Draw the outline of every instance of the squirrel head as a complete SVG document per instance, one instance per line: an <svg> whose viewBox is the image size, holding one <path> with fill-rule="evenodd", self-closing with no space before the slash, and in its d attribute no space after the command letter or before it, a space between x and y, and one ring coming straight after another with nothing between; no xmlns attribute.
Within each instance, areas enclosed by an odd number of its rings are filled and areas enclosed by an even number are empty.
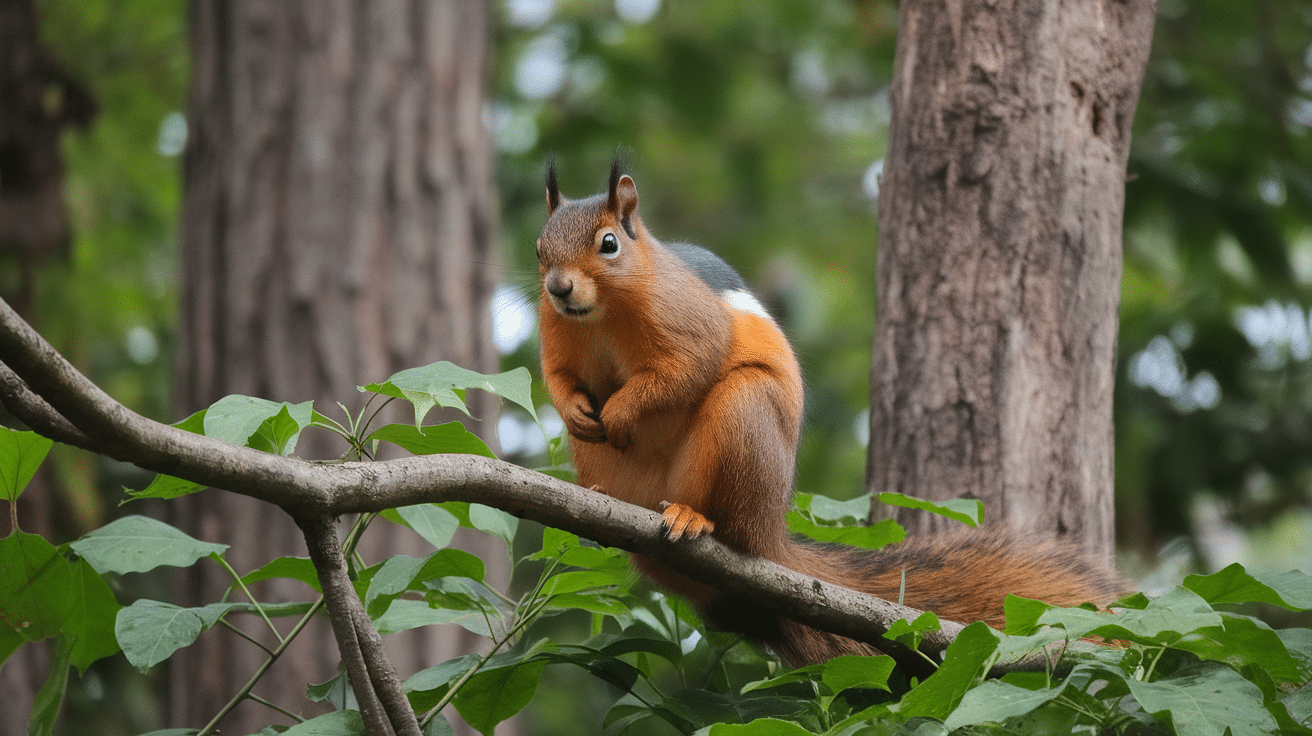
<svg viewBox="0 0 1312 736"><path fill-rule="evenodd" d="M618 159L612 163L607 192L580 200L565 200L559 192L554 161L548 160L546 172L548 219L536 244L543 293L557 313L567 318L587 322L601 320L608 307L619 303L625 290L636 286L632 279L640 277L647 260L646 232L637 214L638 196L632 177L622 173Z"/></svg>

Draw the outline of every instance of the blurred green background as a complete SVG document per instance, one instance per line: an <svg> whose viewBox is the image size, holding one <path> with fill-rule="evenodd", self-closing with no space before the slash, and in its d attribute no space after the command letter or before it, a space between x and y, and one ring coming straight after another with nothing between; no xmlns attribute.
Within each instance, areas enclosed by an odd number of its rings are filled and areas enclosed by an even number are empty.
<svg viewBox="0 0 1312 736"><path fill-rule="evenodd" d="M506 290L494 308L506 333L505 366L538 364L534 339L515 342L512 317L536 298L532 243L544 219L542 163L554 152L566 196L590 195L604 186L608 163L618 149L627 150L648 227L660 238L698 241L734 263L780 318L799 352L808 386L806 432L799 461L799 490L845 497L861 492L874 298L875 196L886 143L897 10L888 0L740 1L714 2L497 0L488 124L495 129ZM1126 199L1125 256L1116 393L1116 491L1122 568L1152 590L1187 572L1240 561L1254 570L1305 567L1312 554L1312 332L1312 1L1160 0L1155 40L1135 123ZM39 0L43 41L98 98L101 112L89 131L66 133L67 201L76 237L68 261L46 263L38 273L37 328L114 397L148 416L173 421L168 392L176 309L181 156L189 65L186 4L175 0ZM131 468L57 448L61 536L74 537L114 514L120 485L137 480ZM502 419L503 441L527 461L536 446L515 439L519 419ZM17 289L14 255L0 252L0 291Z"/></svg>

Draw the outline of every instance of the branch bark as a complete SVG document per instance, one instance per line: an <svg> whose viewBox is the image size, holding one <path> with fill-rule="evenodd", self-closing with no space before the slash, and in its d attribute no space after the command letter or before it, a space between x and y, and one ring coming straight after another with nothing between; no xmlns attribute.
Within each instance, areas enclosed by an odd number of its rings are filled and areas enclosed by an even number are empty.
<svg viewBox="0 0 1312 736"><path fill-rule="evenodd" d="M349 612L349 603L331 600L332 566L324 544L338 545L313 529L340 514L376 511L407 505L453 501L476 502L667 563L693 577L807 625L866 642L889 654L909 673L924 677L934 669L921 654L882 636L896 620L913 619L922 612L821 581L762 559L741 555L709 537L674 544L665 539L659 514L500 460L467 455L434 455L367 463L317 464L234 446L147 419L118 404L70 365L5 303L0 305L0 400L38 432L145 468L274 503L302 522L330 605L339 607L332 619L340 641L358 642L358 618ZM920 651L931 654L943 651L963 627L945 620L940 631L926 634ZM368 664L372 675L385 671L386 662ZM341 596L355 597L348 584ZM353 672L354 686L364 685Z"/></svg>

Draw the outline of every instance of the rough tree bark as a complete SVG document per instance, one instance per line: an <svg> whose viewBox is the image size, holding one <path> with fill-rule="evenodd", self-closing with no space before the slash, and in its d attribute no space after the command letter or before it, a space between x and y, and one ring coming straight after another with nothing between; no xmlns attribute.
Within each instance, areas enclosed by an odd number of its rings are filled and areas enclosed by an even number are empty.
<svg viewBox="0 0 1312 736"><path fill-rule="evenodd" d="M481 119L490 30L483 2L259 2L195 0L193 8L194 71L183 227L184 269L177 389L179 408L184 415L233 392L295 402L314 398L318 411L333 415L336 401L358 395L355 386L443 358L481 372L497 369L488 322L495 261L491 145ZM243 572L279 555L305 555L304 543L291 520L248 498L210 492L182 507L179 525L202 538L230 543L235 568ZM250 675L263 653L216 630L201 639L171 671L171 722L180 725L203 725ZM336 675L339 660L327 626L321 626L262 682L257 694L294 710L311 708L301 689ZM396 646L393 660L402 676L477 646L461 629L417 634ZM380 522L361 547L367 559L404 552L422 555L422 542ZM184 598L192 604L217 600L230 582L216 566L186 580ZM250 702L222 724L225 733L252 733L277 715ZM325 433L310 433L296 449L300 457L330 460L347 448Z"/></svg>
<svg viewBox="0 0 1312 736"><path fill-rule="evenodd" d="M1112 389L1115 363L1125 171L1132 119L1151 42L1155 0L1013 0L997 3L920 0L902 3L892 95L892 133L881 184L877 306L868 482L871 491L893 491L934 500L969 495L985 501L989 515L1027 532L1073 539L1094 556L1109 559L1112 551ZM917 532L930 532L949 522L925 515L902 518Z"/></svg>
<svg viewBox="0 0 1312 736"><path fill-rule="evenodd" d="M63 196L64 166L60 140L65 125L86 126L92 121L97 107L88 90L71 78L41 44L34 0L0 0L0 265L0 294L29 320L34 321L35 267L42 261L66 257L71 239ZM50 668L49 643L22 647L0 667L0 724L0 736L26 734L28 714ZM17 517L22 530L49 536L52 529L53 477L48 468L42 470L18 502ZM0 520L0 537L13 531L7 513Z"/></svg>

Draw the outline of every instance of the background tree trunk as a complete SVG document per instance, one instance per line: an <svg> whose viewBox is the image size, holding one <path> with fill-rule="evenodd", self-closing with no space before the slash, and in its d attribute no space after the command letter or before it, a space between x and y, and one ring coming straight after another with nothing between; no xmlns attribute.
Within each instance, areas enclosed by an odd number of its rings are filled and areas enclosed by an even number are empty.
<svg viewBox="0 0 1312 736"><path fill-rule="evenodd" d="M1022 530L1071 538L1099 557L1109 559L1112 551L1112 388L1115 368L1125 170L1133 115L1150 46L1155 3L1151 0L976 3L924 0L902 3L892 95L892 133L881 185L877 307L868 481L870 488L938 500L967 495L983 499L992 522L1004 521ZM916 532L929 532L952 523L924 514L902 518Z"/></svg>
<svg viewBox="0 0 1312 736"><path fill-rule="evenodd" d="M499 362L490 338L488 302L494 285L492 149L482 118L490 34L487 10L481 2L279 3L197 0L193 4L194 71L183 227L183 296L177 380L177 401L184 416L232 392L294 402L313 398L320 412L334 416L336 400L358 411L357 385L442 358L479 371L495 370ZM230 560L240 573L281 555L305 555L304 541L288 517L236 494L207 492L180 506L179 526L204 539L231 543ZM264 653L216 628L201 638L171 670L171 723L199 727L249 678ZM314 712L303 692L305 682L322 682L337 674L337 652L325 623L299 642L254 691L292 711ZM455 628L443 632L423 631L396 643L393 660L402 676L478 646L475 638ZM399 552L424 555L423 541L380 521L360 548L368 561ZM187 577L182 595L190 605L217 600L231 582L216 566L200 566ZM222 725L225 733L250 733L280 716L247 702ZM335 436L312 430L298 445L296 455L316 459L335 458L347 448ZM306 598L306 589L264 588L266 599ZM471 397L483 417L496 410L482 397ZM483 556L490 562L506 557L498 544Z"/></svg>
<svg viewBox="0 0 1312 736"><path fill-rule="evenodd" d="M0 275L0 295L31 323L35 320L36 264L67 256L71 238L63 195L64 163L59 141L65 125L87 126L95 115L97 105L87 90L68 75L40 43L34 0L0 0ZM50 671L50 641L20 647L0 669L0 736L27 734L28 719L35 697ZM42 468L17 503L16 517L23 531L52 537L55 505L54 480L49 464ZM0 538L13 531L7 508L0 516ZM6 426L13 424L8 413L0 408Z"/></svg>

